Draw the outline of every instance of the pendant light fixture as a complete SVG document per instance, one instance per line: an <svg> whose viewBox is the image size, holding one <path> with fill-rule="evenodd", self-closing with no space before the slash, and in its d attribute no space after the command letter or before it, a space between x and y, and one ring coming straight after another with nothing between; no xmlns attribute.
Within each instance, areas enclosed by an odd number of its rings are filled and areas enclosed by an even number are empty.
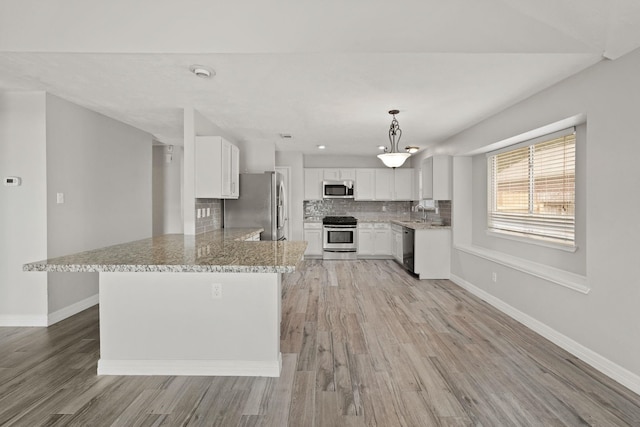
<svg viewBox="0 0 640 427"><path fill-rule="evenodd" d="M385 147L385 153L376 156L381 159L385 166L393 168L400 167L411 154L407 153L402 153L398 151L398 144L401 138L402 132L397 121L395 116L399 114L399 110L390 110L389 112L393 117L389 131L389 135L390 147L388 151Z"/></svg>

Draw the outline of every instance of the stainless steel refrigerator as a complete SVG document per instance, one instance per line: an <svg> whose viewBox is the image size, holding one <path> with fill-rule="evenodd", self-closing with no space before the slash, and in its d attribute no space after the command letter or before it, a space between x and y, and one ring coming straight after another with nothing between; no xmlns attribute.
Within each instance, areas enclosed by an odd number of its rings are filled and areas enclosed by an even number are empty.
<svg viewBox="0 0 640 427"><path fill-rule="evenodd" d="M233 228L261 227L265 230L261 235L261 240L285 240L284 234L286 217L286 205L284 184L281 173L269 171L264 173L252 174L239 174L239 199L228 199L224 201L224 228Z"/></svg>

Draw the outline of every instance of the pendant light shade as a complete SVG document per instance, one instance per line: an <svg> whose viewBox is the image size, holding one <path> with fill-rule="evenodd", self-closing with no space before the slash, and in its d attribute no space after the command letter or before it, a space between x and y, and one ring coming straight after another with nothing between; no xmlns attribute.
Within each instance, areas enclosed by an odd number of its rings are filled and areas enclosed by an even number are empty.
<svg viewBox="0 0 640 427"><path fill-rule="evenodd" d="M381 159L384 164L388 167L395 168L402 166L407 158L410 157L410 153L385 153L383 154L379 154L377 157Z"/></svg>
<svg viewBox="0 0 640 427"><path fill-rule="evenodd" d="M393 117L389 131L390 148L388 152L385 147L385 153L376 156L388 167L394 168L402 166L407 158L411 156L411 154L398 152L398 144L401 138L402 133L395 115L399 114L399 110L390 110L389 112Z"/></svg>

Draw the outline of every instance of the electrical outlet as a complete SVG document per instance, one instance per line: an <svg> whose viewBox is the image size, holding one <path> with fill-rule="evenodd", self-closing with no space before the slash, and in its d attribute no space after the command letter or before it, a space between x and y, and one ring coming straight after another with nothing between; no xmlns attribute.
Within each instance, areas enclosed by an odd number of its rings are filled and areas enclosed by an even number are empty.
<svg viewBox="0 0 640 427"><path fill-rule="evenodd" d="M220 283L215 283L211 285L212 299L221 299L222 297L222 284Z"/></svg>
<svg viewBox="0 0 640 427"><path fill-rule="evenodd" d="M492 280L495 284L497 281L497 274L498 273L494 272L492 274Z"/></svg>
<svg viewBox="0 0 640 427"><path fill-rule="evenodd" d="M64 193L58 193L57 192L56 197L57 204L64 204L65 202L65 198Z"/></svg>

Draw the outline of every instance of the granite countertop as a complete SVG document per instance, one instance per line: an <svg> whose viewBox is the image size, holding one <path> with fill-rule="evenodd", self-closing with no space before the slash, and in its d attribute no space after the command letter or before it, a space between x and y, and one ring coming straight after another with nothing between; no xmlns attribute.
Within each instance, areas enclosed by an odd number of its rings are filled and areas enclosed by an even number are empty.
<svg viewBox="0 0 640 427"><path fill-rule="evenodd" d="M303 257L308 242L300 241L243 241L264 230L254 229L221 229L193 236L178 234L170 234L131 242L27 264L23 266L23 271L72 272L238 272L261 273L292 273Z"/></svg>
<svg viewBox="0 0 640 427"><path fill-rule="evenodd" d="M353 215L357 217L359 222L374 223L389 223L395 221L409 221L410 217L407 215L402 215L398 216L398 215L393 216L387 215L376 216L368 215Z"/></svg>
<svg viewBox="0 0 640 427"><path fill-rule="evenodd" d="M440 229L450 229L452 226L438 225L433 225L430 221L408 220L393 220L390 222L396 224L412 229L417 230Z"/></svg>
<svg viewBox="0 0 640 427"><path fill-rule="evenodd" d="M406 215L391 215L353 214L349 214L357 218L359 223L392 223L416 230L439 229L450 229L451 226L431 224L431 221L412 220ZM322 223L322 217L308 217L303 221L306 223Z"/></svg>

